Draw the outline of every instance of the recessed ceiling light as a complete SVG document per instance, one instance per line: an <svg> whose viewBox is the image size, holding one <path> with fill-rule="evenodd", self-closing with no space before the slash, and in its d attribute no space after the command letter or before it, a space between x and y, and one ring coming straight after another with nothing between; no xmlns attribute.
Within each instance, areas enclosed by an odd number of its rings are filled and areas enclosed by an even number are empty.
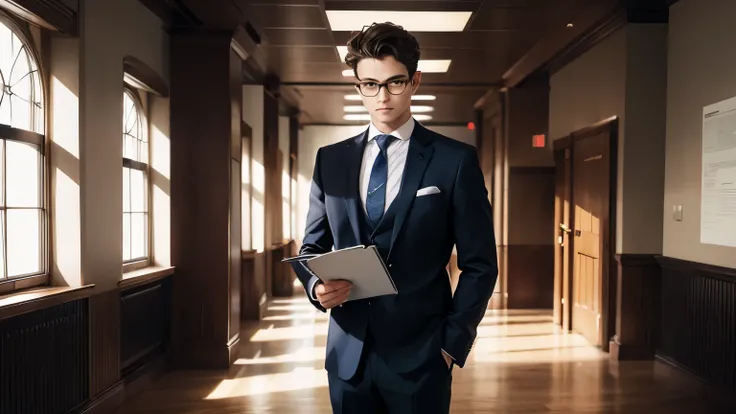
<svg viewBox="0 0 736 414"><path fill-rule="evenodd" d="M344 120L351 121L368 121L371 119L369 114L345 114L343 117ZM429 115L423 114L413 115L413 118L418 121L423 121L430 120L433 118Z"/></svg>
<svg viewBox="0 0 736 414"><path fill-rule="evenodd" d="M417 70L426 73L446 73L448 70L451 63L451 59L445 59L441 60L419 60ZM346 69L341 72L344 77L354 77L354 71L351 69Z"/></svg>
<svg viewBox="0 0 736 414"><path fill-rule="evenodd" d="M432 95L413 95L411 100L420 101L427 101L436 100L436 96ZM352 101L359 101L362 99L360 95L354 94L352 95L345 95L345 100Z"/></svg>
<svg viewBox="0 0 736 414"><path fill-rule="evenodd" d="M348 105L343 107L344 112L353 113L358 113L367 112L367 110L364 106L360 105ZM430 106L416 105L411 105L410 110L414 113L423 113L430 112L434 111L434 107Z"/></svg>
<svg viewBox="0 0 736 414"><path fill-rule="evenodd" d="M409 11L345 10L327 10L326 14L332 31L360 31L365 26L369 26L375 22L391 22L398 25L411 32L459 32L463 31L472 14L472 11Z"/></svg>

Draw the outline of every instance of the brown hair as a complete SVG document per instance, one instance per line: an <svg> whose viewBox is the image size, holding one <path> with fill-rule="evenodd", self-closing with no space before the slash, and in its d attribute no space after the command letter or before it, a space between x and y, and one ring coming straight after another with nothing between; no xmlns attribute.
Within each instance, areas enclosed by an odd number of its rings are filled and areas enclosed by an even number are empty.
<svg viewBox="0 0 736 414"><path fill-rule="evenodd" d="M406 67L410 78L414 75L417 69L420 53L419 45L415 37L402 27L389 22L384 23L374 23L352 37L347 44L348 52L345 58L345 63L352 68L357 79L357 66L360 60L367 58L383 59L388 56L392 56Z"/></svg>

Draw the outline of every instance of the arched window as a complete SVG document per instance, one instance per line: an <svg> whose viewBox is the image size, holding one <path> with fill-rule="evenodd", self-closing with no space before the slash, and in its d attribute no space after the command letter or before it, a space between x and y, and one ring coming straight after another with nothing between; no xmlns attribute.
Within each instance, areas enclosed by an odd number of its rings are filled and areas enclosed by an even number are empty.
<svg viewBox="0 0 736 414"><path fill-rule="evenodd" d="M46 215L44 181L45 170L44 143L45 126L43 106L44 96L38 62L31 44L21 30L9 19L0 14L0 283L10 282L21 277L29 280L24 285L33 285L32 276L37 276L39 283L46 280Z"/></svg>
<svg viewBox="0 0 736 414"><path fill-rule="evenodd" d="M148 181L148 144L146 122L142 109L141 103L136 93L126 88L123 95L123 231L123 264L139 264L143 266L148 264L149 252Z"/></svg>

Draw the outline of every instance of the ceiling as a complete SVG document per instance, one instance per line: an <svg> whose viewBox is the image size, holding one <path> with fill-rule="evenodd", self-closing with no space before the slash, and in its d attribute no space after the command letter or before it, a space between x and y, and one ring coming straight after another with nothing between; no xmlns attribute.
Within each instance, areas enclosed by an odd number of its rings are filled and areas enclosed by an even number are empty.
<svg viewBox="0 0 736 414"><path fill-rule="evenodd" d="M255 28L265 44L269 70L279 77L284 93L299 106L301 124L347 124L366 121L345 121L343 106L358 103L344 100L346 95L355 93L351 77L343 76L342 71L348 67L341 62L336 46L345 46L352 32L331 30L326 11L339 10L465 11L473 12L463 30L458 32L412 32L420 43L421 59L452 59L447 73L424 73L418 94L433 94L437 100L418 103L433 106L430 124L464 124L474 119L474 103L492 88L503 86L510 69L543 42L556 34L580 29L566 27L569 22L573 23L589 10L604 3L611 4L611 0L364 0L223 0L219 2L195 0L140 0L150 7L156 2L178 9L178 20L169 23L221 28L230 28L247 21Z"/></svg>

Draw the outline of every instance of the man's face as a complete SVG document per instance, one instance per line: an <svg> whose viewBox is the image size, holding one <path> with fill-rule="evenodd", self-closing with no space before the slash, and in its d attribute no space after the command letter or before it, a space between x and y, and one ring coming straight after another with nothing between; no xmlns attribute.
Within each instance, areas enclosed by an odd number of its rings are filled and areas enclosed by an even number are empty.
<svg viewBox="0 0 736 414"><path fill-rule="evenodd" d="M388 56L380 60L369 58L363 59L357 64L358 88L363 104L368 111L374 123L386 124L390 125L398 121L405 122L410 114L411 97L418 88L421 77L420 71L414 74L413 81L409 78L407 68L392 56Z"/></svg>

